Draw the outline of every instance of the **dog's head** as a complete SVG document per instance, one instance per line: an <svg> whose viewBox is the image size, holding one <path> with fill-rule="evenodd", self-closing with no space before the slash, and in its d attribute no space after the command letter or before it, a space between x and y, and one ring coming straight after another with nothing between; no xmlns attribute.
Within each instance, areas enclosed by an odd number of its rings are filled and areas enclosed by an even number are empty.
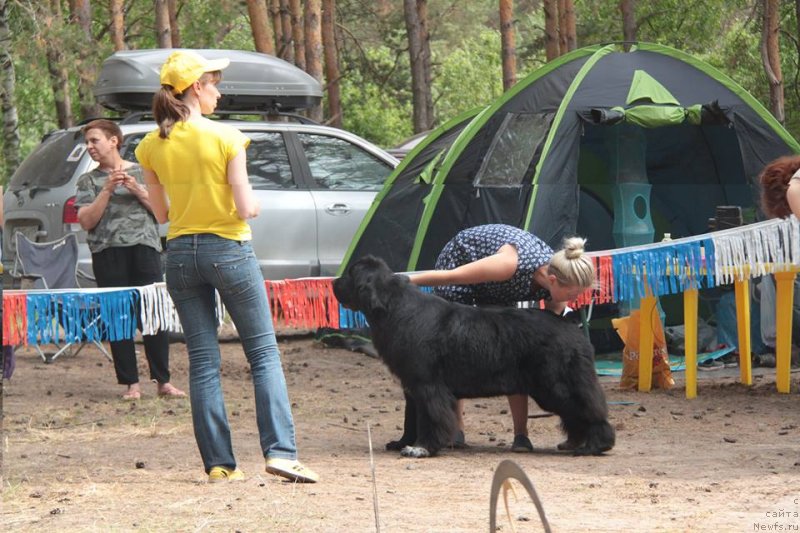
<svg viewBox="0 0 800 533"><path fill-rule="evenodd" d="M395 275L382 259L372 256L365 256L352 263L342 276L334 280L333 285L334 294L339 302L344 306L350 309L371 314L380 314L387 309L392 292L391 288Z"/></svg>

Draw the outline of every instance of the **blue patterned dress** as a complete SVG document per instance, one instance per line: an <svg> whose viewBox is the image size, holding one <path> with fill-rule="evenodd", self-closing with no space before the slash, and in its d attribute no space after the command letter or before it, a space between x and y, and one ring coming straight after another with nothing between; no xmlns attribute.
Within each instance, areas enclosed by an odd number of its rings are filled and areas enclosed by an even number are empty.
<svg viewBox="0 0 800 533"><path fill-rule="evenodd" d="M518 254L518 267L512 278L501 282L490 282L466 285L453 285L434 287L434 293L450 301L473 305L481 304L512 305L519 301L531 301L550 298L549 291L533 284L533 272L550 261L554 252L545 242L528 232L512 226L500 224L489 224L474 227L463 230L447 243L439 255L435 264L437 270L449 270L481 259L494 254L504 245L511 244L516 247Z"/></svg>

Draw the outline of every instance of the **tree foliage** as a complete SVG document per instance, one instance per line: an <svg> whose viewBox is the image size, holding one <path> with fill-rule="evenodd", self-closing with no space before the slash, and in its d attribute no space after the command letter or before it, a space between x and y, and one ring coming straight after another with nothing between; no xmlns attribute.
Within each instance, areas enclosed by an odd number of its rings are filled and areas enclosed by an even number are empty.
<svg viewBox="0 0 800 533"><path fill-rule="evenodd" d="M343 127L380 145L391 146L412 133L413 110L409 56L402 1L336 0L336 42L340 77ZM63 16L59 23L47 30L40 7L57 0L8 0L9 25L16 78L16 103L21 141L20 154L23 158L46 132L57 126L52 87L49 80L45 43L57 42L70 69L69 84L73 119L80 118L79 69L88 62L99 68L101 60L113 52L110 1L92 1L91 50L86 50L86 38L75 24L69 24L69 2L61 0ZM769 101L769 87L759 55L761 20L757 7L764 0L656 0L635 2L636 35L639 40L668 45L699 57L726 73L766 105ZM438 124L469 108L487 104L502 93L502 74L499 7L497 0L427 0L431 50L431 88L434 104L434 124ZM241 0L173 0L182 47L255 50L246 1ZM780 2L780 56L785 88L786 127L795 135L800 134L800 88L800 38L794 2ZM516 39L517 80L545 63L545 23L542 0L515 0L513 4ZM573 0L578 46L622 40L623 29L618 0ZM125 0L124 4L124 42L130 50L156 47L154 0Z"/></svg>

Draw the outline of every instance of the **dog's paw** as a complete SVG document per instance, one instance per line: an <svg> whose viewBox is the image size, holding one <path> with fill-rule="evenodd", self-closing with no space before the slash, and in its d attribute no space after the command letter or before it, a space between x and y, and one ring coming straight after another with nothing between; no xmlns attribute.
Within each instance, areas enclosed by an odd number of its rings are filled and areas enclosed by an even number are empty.
<svg viewBox="0 0 800 533"><path fill-rule="evenodd" d="M557 450L561 451L565 451L572 452L584 446L584 443L580 442L576 442L569 439L557 444Z"/></svg>
<svg viewBox="0 0 800 533"><path fill-rule="evenodd" d="M610 447L605 447L601 448L595 447L582 446L577 448L572 451L573 456L601 456L606 454L604 453L612 448Z"/></svg>
<svg viewBox="0 0 800 533"><path fill-rule="evenodd" d="M388 451L397 451L401 450L410 444L410 442L402 438L401 439L392 441L386 443L385 448Z"/></svg>
<svg viewBox="0 0 800 533"><path fill-rule="evenodd" d="M417 446L406 446L400 451L401 455L405 457L418 458L424 458L432 456L426 448Z"/></svg>

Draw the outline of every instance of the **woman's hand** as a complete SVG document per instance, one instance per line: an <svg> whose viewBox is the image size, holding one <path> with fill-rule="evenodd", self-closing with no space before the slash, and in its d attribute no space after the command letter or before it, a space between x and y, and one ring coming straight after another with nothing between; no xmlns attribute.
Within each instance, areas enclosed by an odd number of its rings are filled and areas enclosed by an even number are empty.
<svg viewBox="0 0 800 533"><path fill-rule="evenodd" d="M115 170L108 174L107 178L100 192L105 192L111 195L114 191L118 185L120 185L121 176L120 174L124 172L120 170Z"/></svg>

